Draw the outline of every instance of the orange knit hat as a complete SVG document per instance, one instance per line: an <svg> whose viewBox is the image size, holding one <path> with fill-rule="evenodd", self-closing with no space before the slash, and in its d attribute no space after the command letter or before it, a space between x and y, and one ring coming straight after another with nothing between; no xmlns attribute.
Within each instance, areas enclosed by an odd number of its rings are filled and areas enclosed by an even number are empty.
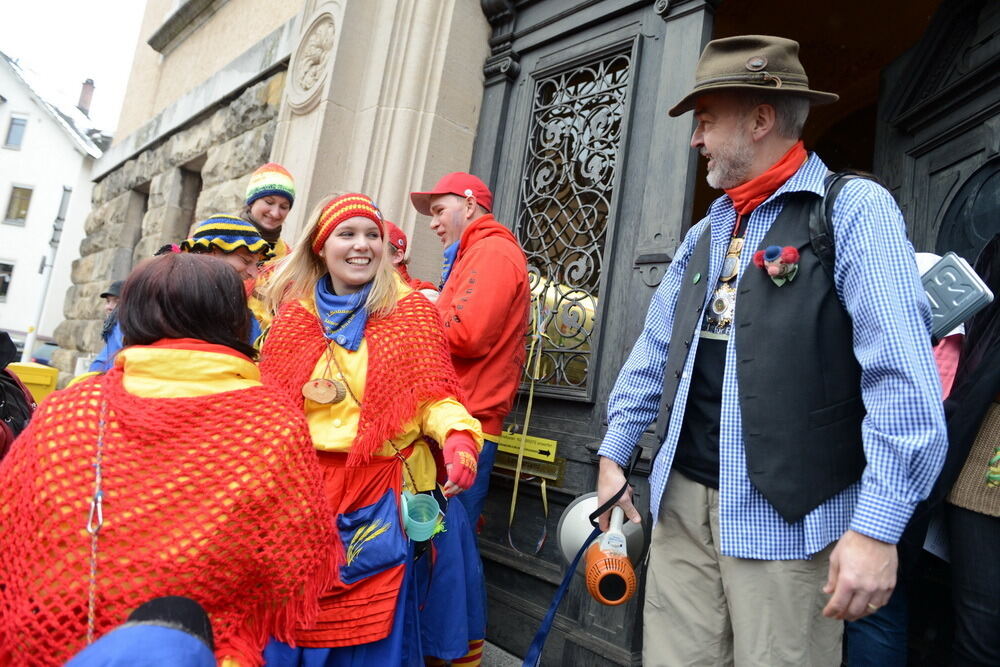
<svg viewBox="0 0 1000 667"><path fill-rule="evenodd" d="M373 220L379 229L380 235L384 236L384 230L383 217L381 211L371 198L366 195L357 193L349 193L337 197L331 200L323 207L316 225L311 246L315 254L319 254L330 235L339 224L353 217L361 217Z"/></svg>

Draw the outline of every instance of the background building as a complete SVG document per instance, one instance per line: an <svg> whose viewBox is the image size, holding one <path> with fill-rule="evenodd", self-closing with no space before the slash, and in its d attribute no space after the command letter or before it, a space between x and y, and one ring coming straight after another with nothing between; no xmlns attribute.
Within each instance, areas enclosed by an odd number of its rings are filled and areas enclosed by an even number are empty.
<svg viewBox="0 0 1000 667"><path fill-rule="evenodd" d="M517 517L508 543L506 522L513 482L502 456L494 477L481 544L488 579L491 641L520 655L525 650L562 575L555 539L530 554L543 530L552 535L563 507L594 485L595 452L604 429L606 398L642 323L644 311L685 231L702 216L714 194L704 183L704 166L689 146L693 117L667 118L665 111L690 89L701 48L710 38L745 33L776 34L798 39L813 88L839 92L841 102L815 110L804 139L834 167L870 170L887 183L905 212L913 241L919 250L956 250L970 259L1000 227L1000 5L984 0L912 0L892 3L750 2L743 0L309 0L275 3L258 0L149 0L116 142L96 165L93 202L59 341L58 363L65 379L79 357L97 350L100 322L96 310L98 292L163 243L181 238L194 220L211 212L238 210L249 172L270 158L293 172L300 193L285 232L293 239L304 215L328 191L360 190L373 195L387 215L411 234L412 273L436 279L441 248L408 203L407 192L431 187L442 173L468 168L494 188L496 218L510 225L525 246L541 300L540 327L546 334L530 433L559 441L554 464L534 464L520 487ZM544 663L569 665L640 664L641 638L637 600L618 608L601 607L575 585L555 624ZM635 480L640 506L649 500L644 480L655 441L650 431L641 442L646 454ZM520 424L527 409L522 397L510 421ZM542 510L543 478L550 510Z"/></svg>
<svg viewBox="0 0 1000 667"><path fill-rule="evenodd" d="M38 331L42 337L51 337L57 325L64 319L63 304L71 283L71 266L79 251L79 244L84 235L83 222L90 207L92 184L91 168L109 139L93 128L86 115L94 90L93 80L83 84L79 108L60 108L37 92L20 66L0 52L0 207L0 327L19 337L33 327L37 304L44 298L45 307ZM69 206L49 288L45 294L40 268L42 261L48 257L53 228L63 196L64 188L70 189Z"/></svg>

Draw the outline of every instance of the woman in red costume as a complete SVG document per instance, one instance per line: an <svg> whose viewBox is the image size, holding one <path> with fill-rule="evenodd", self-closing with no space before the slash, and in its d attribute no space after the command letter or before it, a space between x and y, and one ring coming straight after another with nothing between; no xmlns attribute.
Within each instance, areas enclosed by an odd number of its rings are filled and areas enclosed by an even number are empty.
<svg viewBox="0 0 1000 667"><path fill-rule="evenodd" d="M243 287L235 271L214 257L172 253L143 262L125 283L119 308L125 344L110 371L47 397L0 467L0 664L58 666L94 639L117 626L138 606L157 596L182 595L198 601L210 615L216 640L216 654L223 665L262 665L261 652L269 635L290 638L295 625L316 618L318 593L329 585L333 573L331 513L324 503L320 474L301 410L261 384L247 339L250 324Z"/></svg>
<svg viewBox="0 0 1000 667"><path fill-rule="evenodd" d="M348 193L325 202L314 210L298 249L277 269L265 300L277 314L261 350L261 370L265 383L299 403L306 417L326 483L327 499L335 515L339 536L332 541L340 563L338 581L321 597L319 620L295 633L295 648L275 640L264 651L268 665L281 667L345 665L422 665L412 561L413 546L403 530L399 499L404 487L417 493L435 488L438 467L425 435L440 443L444 495L456 494L473 484L482 437L479 424L458 401L461 391L450 360L440 318L431 302L401 281L386 252L383 215L368 196Z"/></svg>

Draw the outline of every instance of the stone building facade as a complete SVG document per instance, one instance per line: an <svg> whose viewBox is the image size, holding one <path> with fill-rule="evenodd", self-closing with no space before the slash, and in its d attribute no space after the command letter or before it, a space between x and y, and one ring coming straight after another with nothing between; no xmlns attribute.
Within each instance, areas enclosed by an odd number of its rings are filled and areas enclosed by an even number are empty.
<svg viewBox="0 0 1000 667"><path fill-rule="evenodd" d="M235 99L150 147L106 174L94 187L91 211L85 222L85 236L80 247L80 257L73 262L72 275L73 284L68 293L64 322L56 329L55 338L61 349L53 357L64 381L77 371L77 359L101 348L101 322L100 295L111 281L123 279L137 262L154 254L161 246L185 238L192 224L212 213L237 211L242 205L250 173L270 157L286 73L281 70L246 88Z"/></svg>
<svg viewBox="0 0 1000 667"><path fill-rule="evenodd" d="M418 225L406 193L430 187L443 172L469 169L483 92L482 64L488 56L489 25L477 0L446 0L430 3L413 0L290 0L277 6L264 0L148 0L116 141L96 165L92 207L65 306L66 319L55 332L60 349L53 357L63 383L82 370L101 346L101 292L164 244L181 240L193 223L215 212L235 212L241 208L248 175L268 159L286 165L296 180L297 199L282 235L292 243L309 208L331 191L363 191L375 197L386 215L410 234L411 273L433 278L439 267L438 240L425 225Z"/></svg>

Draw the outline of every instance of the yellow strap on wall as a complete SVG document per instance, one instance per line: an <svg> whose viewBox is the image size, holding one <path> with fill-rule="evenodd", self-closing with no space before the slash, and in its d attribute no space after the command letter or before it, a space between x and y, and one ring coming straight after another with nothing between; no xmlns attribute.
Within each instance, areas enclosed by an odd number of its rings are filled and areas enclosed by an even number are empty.
<svg viewBox="0 0 1000 667"><path fill-rule="evenodd" d="M529 391L515 472L513 490L509 512L507 536L509 546L516 551L520 552L513 542L511 530L515 516L518 491L526 445L527 434L532 411L535 382L540 373L542 353L541 338L545 336L541 329L541 298L536 298L531 313L532 340L529 349L526 365L531 366L534 359L533 367L530 373ZM548 509L546 485L546 480L542 479L540 486L545 518L542 534L536 544L533 554L538 554L541 550L547 537L547 525Z"/></svg>

